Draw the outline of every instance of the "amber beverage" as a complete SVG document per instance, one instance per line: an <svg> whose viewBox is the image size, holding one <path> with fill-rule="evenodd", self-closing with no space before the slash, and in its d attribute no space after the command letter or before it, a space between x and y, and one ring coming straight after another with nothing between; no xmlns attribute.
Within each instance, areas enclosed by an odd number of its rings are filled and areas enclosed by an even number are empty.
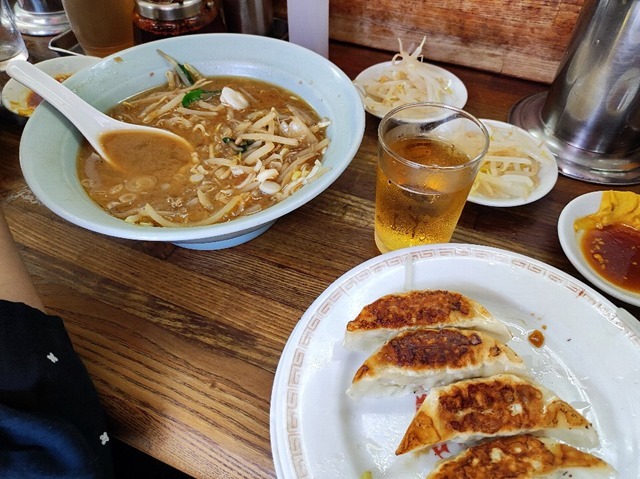
<svg viewBox="0 0 640 479"><path fill-rule="evenodd" d="M392 111L382 121L379 128L379 149L377 173L375 218L375 240L380 252L385 252L411 246L448 242L451 238L488 145L488 135L482 123L467 113L449 106L434 104L421 104L402 107Z"/></svg>
<svg viewBox="0 0 640 479"><path fill-rule="evenodd" d="M133 20L134 0L63 0L63 5L73 31L80 45L86 54L91 56L104 57L133 46Z"/></svg>

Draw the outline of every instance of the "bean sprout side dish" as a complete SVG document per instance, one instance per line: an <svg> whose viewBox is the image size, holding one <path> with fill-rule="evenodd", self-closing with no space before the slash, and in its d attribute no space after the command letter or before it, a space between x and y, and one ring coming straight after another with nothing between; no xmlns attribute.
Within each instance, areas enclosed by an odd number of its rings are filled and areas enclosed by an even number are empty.
<svg viewBox="0 0 640 479"><path fill-rule="evenodd" d="M374 111L386 111L404 104L424 101L439 102L444 103L447 96L453 93L451 80L433 71L433 66L423 62L422 50L426 40L425 36L419 46L412 52L405 50L399 38L399 52L394 55L389 66L382 71L376 78L355 80L354 84L362 93L365 106Z"/></svg>
<svg viewBox="0 0 640 479"><path fill-rule="evenodd" d="M527 199L540 184L539 176L542 165L555 162L553 158L541 147L543 143L511 126L499 127L485 124L490 134L490 145L472 188L471 194L493 199L516 198Z"/></svg>

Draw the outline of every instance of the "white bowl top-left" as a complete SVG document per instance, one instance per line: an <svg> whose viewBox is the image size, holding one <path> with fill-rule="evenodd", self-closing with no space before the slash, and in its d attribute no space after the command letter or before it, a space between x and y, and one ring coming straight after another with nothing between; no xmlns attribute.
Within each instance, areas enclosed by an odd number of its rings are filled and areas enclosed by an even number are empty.
<svg viewBox="0 0 640 479"><path fill-rule="evenodd" d="M62 82L84 68L95 64L102 59L90 56L67 56L54 58L37 63L36 66L46 73ZM37 105L30 100L30 96L34 94L31 90L12 78L10 78L2 90L2 103L8 110L20 116L26 117L30 117Z"/></svg>

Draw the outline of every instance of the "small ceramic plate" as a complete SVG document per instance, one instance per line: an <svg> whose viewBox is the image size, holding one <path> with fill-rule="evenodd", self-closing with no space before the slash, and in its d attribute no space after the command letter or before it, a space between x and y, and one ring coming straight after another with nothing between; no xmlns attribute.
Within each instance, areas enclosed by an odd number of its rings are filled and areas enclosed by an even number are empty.
<svg viewBox="0 0 640 479"><path fill-rule="evenodd" d="M574 231L574 223L577 218L586 216L598 210L602 197L602 191L586 193L569 202L561 213L558 223L558 234L561 245L567 257L576 269L596 287L616 298L631 305L640 306L640 294L625 290L609 282L593 269L584 256L580 244L582 233Z"/></svg>
<svg viewBox="0 0 640 479"><path fill-rule="evenodd" d="M554 187L558 177L558 168L557 163L553 155L547 147L539 140L534 137L527 131L511 124L494 120L482 119L490 134L493 138L493 132L511 132L515 139L533 153L540 159L540 169L538 173L538 183L534 190L526 197L492 198L472 192L467 201L474 203L488 206L503 207L511 207L524 205L538 200L547 194Z"/></svg>
<svg viewBox="0 0 640 479"><path fill-rule="evenodd" d="M2 91L2 103L8 110L20 116L26 117L30 117L34 110L41 100L34 92L13 79L9 79L4 87ZM69 56L55 58L39 62L36 66L46 73L62 82L78 71L86 67L93 65L102 59L89 56Z"/></svg>
<svg viewBox="0 0 640 479"><path fill-rule="evenodd" d="M424 67L437 77L449 82L451 93L444 93L443 98L432 98L426 97L418 99L415 101L444 103L461 109L465 106L468 96L467 89L461 80L456 76L450 72L440 67L427 63L423 63ZM359 82L378 79L383 74L384 70L388 69L392 62L388 61L374 65L364 70L355 78L354 82L364 102L365 95L361 86L359 86ZM365 104L365 110L371 114L379 118L383 118L387 112L391 110L391 107L385 107L381 106L374 109Z"/></svg>

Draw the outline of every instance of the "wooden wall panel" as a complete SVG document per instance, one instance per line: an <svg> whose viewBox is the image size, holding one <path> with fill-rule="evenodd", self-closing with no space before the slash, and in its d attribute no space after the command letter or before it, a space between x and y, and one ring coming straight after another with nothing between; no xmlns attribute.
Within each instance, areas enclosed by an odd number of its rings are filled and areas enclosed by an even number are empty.
<svg viewBox="0 0 640 479"><path fill-rule="evenodd" d="M550 83L553 79L585 0L344 0L330 0L330 35L332 39L394 52L398 49L398 38L402 39L405 46L416 45L426 35L427 41L423 53L428 60L462 65L515 77ZM275 0L276 15L286 18L286 0Z"/></svg>

